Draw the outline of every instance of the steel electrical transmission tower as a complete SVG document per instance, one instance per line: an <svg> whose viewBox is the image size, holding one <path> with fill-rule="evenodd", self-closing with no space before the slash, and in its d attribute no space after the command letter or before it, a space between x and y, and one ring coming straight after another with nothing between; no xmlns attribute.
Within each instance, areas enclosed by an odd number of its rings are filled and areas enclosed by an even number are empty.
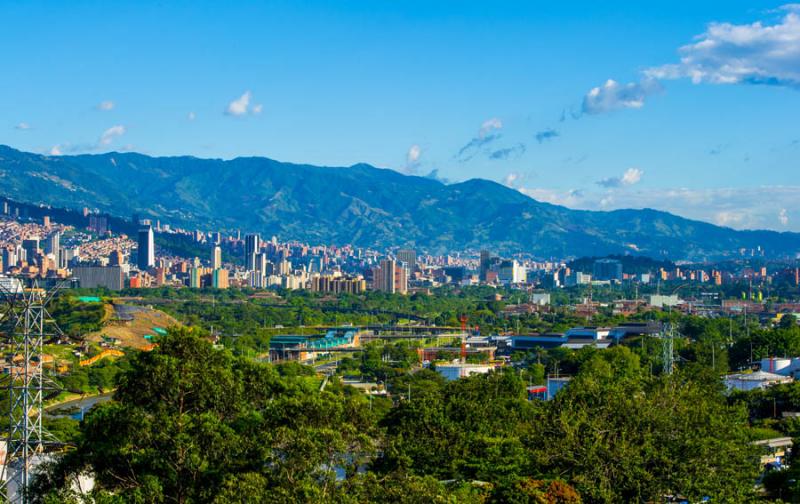
<svg viewBox="0 0 800 504"><path fill-rule="evenodd" d="M42 427L43 401L47 393L60 389L44 375L43 345L46 340L61 333L45 307L57 292L58 287L46 291L36 286L24 289L18 279L2 279L12 281L0 284L0 294L5 302L5 309L0 316L8 351L8 372L0 389L7 392L8 406L7 431L3 437L5 451L0 472L0 497L7 502L29 502L28 489L36 466L44 460L44 454L61 444Z"/></svg>

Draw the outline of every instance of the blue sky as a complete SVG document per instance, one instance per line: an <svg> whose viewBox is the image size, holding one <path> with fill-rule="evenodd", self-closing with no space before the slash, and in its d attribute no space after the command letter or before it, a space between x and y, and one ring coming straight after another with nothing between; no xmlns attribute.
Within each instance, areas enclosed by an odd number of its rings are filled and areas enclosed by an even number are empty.
<svg viewBox="0 0 800 504"><path fill-rule="evenodd" d="M651 207L738 228L800 229L800 120L800 6L733 1L703 2L408 2L396 1L330 2L157 2L144 6L131 2L2 2L0 44L4 49L0 80L0 143L52 155L129 149L155 155L190 154L203 157L265 156L287 161L337 166L363 162L422 176L433 174L453 182L480 176L504 183L536 198L577 208L600 209Z"/></svg>

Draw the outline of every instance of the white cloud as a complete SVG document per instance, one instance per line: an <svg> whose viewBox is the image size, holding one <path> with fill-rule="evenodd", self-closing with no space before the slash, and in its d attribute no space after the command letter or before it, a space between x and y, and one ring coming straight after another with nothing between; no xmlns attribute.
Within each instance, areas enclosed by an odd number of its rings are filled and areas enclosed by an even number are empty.
<svg viewBox="0 0 800 504"><path fill-rule="evenodd" d="M20 130L27 130L31 129L31 127L29 123L25 122L19 122L15 127L15 129Z"/></svg>
<svg viewBox="0 0 800 504"><path fill-rule="evenodd" d="M420 146L415 144L408 148L406 155L406 161L405 168L404 172L408 174L416 174L418 169L420 165L420 159L422 154L422 150Z"/></svg>
<svg viewBox="0 0 800 504"><path fill-rule="evenodd" d="M566 206L572 208L580 208L584 197L584 192L577 189L572 189L565 191L561 191L542 188L535 188L519 187L518 190L523 193L536 200L549 203L556 205Z"/></svg>
<svg viewBox="0 0 800 504"><path fill-rule="evenodd" d="M261 104L256 104L252 109L252 113L256 115L257 115L261 114L263 109L263 105Z"/></svg>
<svg viewBox="0 0 800 504"><path fill-rule="evenodd" d="M419 160L422 152L420 146L415 144L410 147L407 153L407 164L416 164Z"/></svg>
<svg viewBox="0 0 800 504"><path fill-rule="evenodd" d="M747 216L745 211L739 210L726 210L717 212L713 217L712 223L722 226L731 227L741 227L746 220Z"/></svg>
<svg viewBox="0 0 800 504"><path fill-rule="evenodd" d="M105 100L98 104L96 108L103 111L108 111L112 110L115 106L114 102L109 100Z"/></svg>
<svg viewBox="0 0 800 504"><path fill-rule="evenodd" d="M597 114L619 109L642 108L648 96L661 90L661 86L658 81L688 78L694 83L727 84L760 84L800 88L800 4L785 4L771 14L780 13L780 18L773 22L756 21L750 24L737 24L722 22L711 22L704 32L694 38L694 42L679 48L680 62L657 66L644 70L640 81L622 85L611 79L603 85L592 89L583 99L582 114Z"/></svg>
<svg viewBox="0 0 800 504"><path fill-rule="evenodd" d="M780 9L783 15L775 24L765 24L759 21L751 24L710 23L704 33L696 37L694 42L680 48L680 63L663 65L646 70L644 75L658 79L670 79L689 78L695 83L730 84L764 84L800 87L800 4L789 4Z"/></svg>
<svg viewBox="0 0 800 504"><path fill-rule="evenodd" d="M611 79L601 86L591 89L584 97L582 107L582 113L593 115L620 109L638 109L643 107L646 97L662 90L660 85L654 78L645 78L640 81L626 84L621 84Z"/></svg>
<svg viewBox="0 0 800 504"><path fill-rule="evenodd" d="M225 112L227 115L238 116L243 116L252 111L250 105L252 94L249 90L243 93L240 97L230 102L226 108ZM260 104L259 107L259 112L260 110Z"/></svg>
<svg viewBox="0 0 800 504"><path fill-rule="evenodd" d="M603 187L610 188L615 188L637 184L641 179L644 173L644 171L638 168L629 168L624 172L622 176L606 178L598 181L597 184Z"/></svg>
<svg viewBox="0 0 800 504"><path fill-rule="evenodd" d="M121 125L116 125L104 131L98 141L98 147L105 146L111 144L114 139L115 138L125 134L126 130L125 126Z"/></svg>
<svg viewBox="0 0 800 504"><path fill-rule="evenodd" d="M510 172L505 176L503 180L503 184L509 187L513 187L521 180L521 175L517 172Z"/></svg>
<svg viewBox="0 0 800 504"><path fill-rule="evenodd" d="M125 134L127 130L124 125L115 125L105 130L99 137L96 142L90 143L76 143L66 142L53 146L49 151L49 155L58 156L66 154L72 154L98 151L112 144L118 138ZM122 151L134 150L132 145L127 145L116 149Z"/></svg>
<svg viewBox="0 0 800 504"><path fill-rule="evenodd" d="M502 120L496 117L487 120L483 122L480 129L478 134L478 138L483 139L490 133L496 130L502 129L503 125Z"/></svg>
<svg viewBox="0 0 800 504"><path fill-rule="evenodd" d="M800 219L792 219L800 196L800 186L764 186L760 187L701 189L679 188L653 189L630 189L622 195L607 191L556 190L552 189L520 187L520 191L537 200L576 209L595 210L609 210L627 208L653 208L689 218L740 229L767 229L800 231Z"/></svg>
<svg viewBox="0 0 800 504"><path fill-rule="evenodd" d="M190 111L187 115L187 120L192 121L194 121L196 118L196 113L192 111Z"/></svg>
<svg viewBox="0 0 800 504"><path fill-rule="evenodd" d="M621 181L623 185L632 185L638 183L644 173L642 169L636 168L628 168L622 177Z"/></svg>

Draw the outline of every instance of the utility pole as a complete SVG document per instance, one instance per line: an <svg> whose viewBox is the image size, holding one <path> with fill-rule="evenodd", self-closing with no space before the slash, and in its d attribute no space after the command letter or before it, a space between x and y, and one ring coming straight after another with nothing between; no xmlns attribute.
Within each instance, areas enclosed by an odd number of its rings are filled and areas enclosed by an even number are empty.
<svg viewBox="0 0 800 504"><path fill-rule="evenodd" d="M747 317L747 306L745 303L744 310L744 321L746 332L746 336L748 340L750 348L750 368L753 364L753 344L750 338L750 334L748 322Z"/></svg>
<svg viewBox="0 0 800 504"><path fill-rule="evenodd" d="M673 371L674 365L673 335L673 329L670 323L668 327L662 330L662 341L663 374L671 375Z"/></svg>

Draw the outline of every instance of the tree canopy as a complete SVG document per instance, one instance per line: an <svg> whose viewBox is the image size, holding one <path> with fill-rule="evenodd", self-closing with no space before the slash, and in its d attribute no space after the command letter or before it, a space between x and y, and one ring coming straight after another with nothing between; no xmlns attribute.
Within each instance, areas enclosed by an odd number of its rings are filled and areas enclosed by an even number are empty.
<svg viewBox="0 0 800 504"><path fill-rule="evenodd" d="M135 354L118 376L114 400L94 407L81 424L75 448L61 457L37 478L34 490L39 499L48 502L81 502L72 484L78 475L92 474L96 484L89 497L96 502L342 502L542 502L551 503L659 501L666 495L683 495L697 501L708 495L718 502L743 502L752 498L758 463L750 443L745 406L729 406L716 382L684 371L671 376L653 376L643 370L637 354L624 346L585 354L571 383L550 402L528 401L523 378L513 367L448 383L431 370L400 374L391 379L391 387L411 394L395 394L393 407L375 407L366 395L333 379L322 392L315 375L248 360L215 347L190 329L171 330L154 351Z"/></svg>

